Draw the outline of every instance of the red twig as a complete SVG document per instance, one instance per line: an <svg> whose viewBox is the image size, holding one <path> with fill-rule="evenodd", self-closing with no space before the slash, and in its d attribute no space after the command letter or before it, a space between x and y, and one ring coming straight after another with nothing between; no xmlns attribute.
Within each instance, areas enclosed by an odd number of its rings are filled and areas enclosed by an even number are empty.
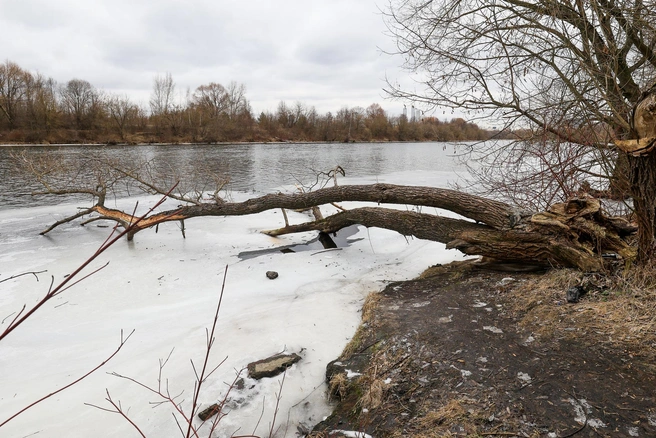
<svg viewBox="0 0 656 438"><path fill-rule="evenodd" d="M123 410L119 400L118 404L112 399L110 393L106 388L107 397L105 398L114 408L113 410L101 407L96 405L85 403L87 405L105 411L112 413L116 413L120 415L134 427L143 438L146 438L146 436L143 432L129 417Z"/></svg>
<svg viewBox="0 0 656 438"><path fill-rule="evenodd" d="M134 378L122 375L115 372L110 373L110 375L127 380L155 394L160 397L165 401L169 402L175 409L183 418L186 423L191 423L192 418L187 416L182 409L179 403L176 403L175 399L179 397L182 393L175 396L171 396L167 384L166 393L164 393L161 391L153 388L139 381Z"/></svg>
<svg viewBox="0 0 656 438"><path fill-rule="evenodd" d="M101 246L97 249L95 253L80 265L77 269L54 288L51 287L46 295L26 313L19 318L15 318L9 326L0 335L0 342L3 339L30 317L40 308L51 299L66 290L69 283L85 268L100 255L117 241L136 227L138 223L144 219L164 202L169 194L176 188L176 184L152 207L148 211L111 240L110 238L116 230L116 226L110 235ZM70 285L76 284L76 282Z"/></svg>
<svg viewBox="0 0 656 438"><path fill-rule="evenodd" d="M270 429L269 434L269 438L273 438L276 419L279 409L279 404L281 399L282 393L282 389L283 389L286 376L286 370L284 371L282 379L280 383L280 387L279 391L276 395L276 403L274 412Z"/></svg>
<svg viewBox="0 0 656 438"><path fill-rule="evenodd" d="M211 332L207 339L207 346L203 366L200 377L197 377L197 385L195 385L195 390L192 405L192 410L190 416L192 420L198 407L198 400L200 393L202 384L203 384L206 378L205 374L209 360L211 349L215 339L214 335L216 327L224 293L228 269L228 265L226 265L221 291L212 326ZM187 438L191 437L192 423L193 422L189 421L186 437ZM214 372L215 368L212 372Z"/></svg>
<svg viewBox="0 0 656 438"><path fill-rule="evenodd" d="M244 370L245 369L240 369L237 373L233 381L229 386L227 391L223 398L219 403L219 411L218 413L212 422L210 429L209 436L211 436L212 432L217 428L222 418L224 418L227 414L222 412L224 407L228 401L230 393L234 389ZM201 426L206 422L204 421L200 426ZM226 360L224 359L222 363Z"/></svg>
<svg viewBox="0 0 656 438"><path fill-rule="evenodd" d="M132 335L134 333L134 329L126 338L123 338L123 333L121 330L121 341L117 349L107 358L100 364L87 373L70 383L43 397L20 410L0 424L0 428L16 417L37 404L55 395L76 384L84 379L96 371L112 359L121 349Z"/></svg>

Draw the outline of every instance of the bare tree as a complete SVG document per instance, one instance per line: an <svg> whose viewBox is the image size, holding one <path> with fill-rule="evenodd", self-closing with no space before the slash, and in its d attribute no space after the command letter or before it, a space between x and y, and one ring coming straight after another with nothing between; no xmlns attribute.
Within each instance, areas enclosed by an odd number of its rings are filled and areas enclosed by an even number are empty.
<svg viewBox="0 0 656 438"><path fill-rule="evenodd" d="M151 114L155 116L164 115L168 114L173 109L174 103L175 85L171 73L167 72L164 76L157 75L153 81L153 88L150 100Z"/></svg>
<svg viewBox="0 0 656 438"><path fill-rule="evenodd" d="M113 96L108 99L107 104L108 111L111 118L116 127L118 128L121 139L124 140L125 138L126 131L138 116L139 112L139 108L129 100L128 96Z"/></svg>
<svg viewBox="0 0 656 438"><path fill-rule="evenodd" d="M418 90L407 90L391 84L387 90L394 97L414 100L429 106L439 106L467 112L510 126L529 128L533 132L525 140L560 143L564 142L604 154L605 160L615 164L608 178L626 175L639 226L640 258L646 260L654 255L656 207L656 153L644 148L637 153L635 148L625 146L621 141L637 139L638 135L631 122L632 110L656 76L656 2L639 0L591 1L545 0L530 2L519 0L461 0L455 1L391 0L385 13L389 30L396 40L398 53L404 58L406 67L423 86Z"/></svg>
<svg viewBox="0 0 656 438"><path fill-rule="evenodd" d="M218 118L220 114L225 113L228 108L228 97L226 89L220 84L213 82L207 85L200 85L195 91L193 95L193 103L199 108L206 112L210 118Z"/></svg>
<svg viewBox="0 0 656 438"><path fill-rule="evenodd" d="M235 81L231 81L226 89L227 101L227 114L232 119L244 114L250 113L250 105L246 98L246 88L244 84L239 84Z"/></svg>
<svg viewBox="0 0 656 438"><path fill-rule="evenodd" d="M28 121L33 131L44 131L47 135L56 126L60 111L59 105L57 99L57 84L55 80L51 78L46 78L38 72L31 77L27 87L26 100L28 116Z"/></svg>
<svg viewBox="0 0 656 438"><path fill-rule="evenodd" d="M181 108L175 103L175 85L171 73L167 72L164 76L159 75L154 78L153 83L153 89L151 95L150 102L151 116L155 119L155 123L157 130L157 134L161 135L164 125L168 126L175 134L179 127L178 123L180 118L179 115Z"/></svg>
<svg viewBox="0 0 656 438"><path fill-rule="evenodd" d="M19 112L23 103L25 95L27 91L27 85L30 78L29 72L24 71L16 64L7 60L4 64L0 64L0 113L8 122L9 129L13 129L17 127Z"/></svg>
<svg viewBox="0 0 656 438"><path fill-rule="evenodd" d="M69 113L73 118L76 129L81 129L89 126L97 103L98 96L94 88L88 81L77 79L72 79L64 86L60 90L64 107L67 113Z"/></svg>

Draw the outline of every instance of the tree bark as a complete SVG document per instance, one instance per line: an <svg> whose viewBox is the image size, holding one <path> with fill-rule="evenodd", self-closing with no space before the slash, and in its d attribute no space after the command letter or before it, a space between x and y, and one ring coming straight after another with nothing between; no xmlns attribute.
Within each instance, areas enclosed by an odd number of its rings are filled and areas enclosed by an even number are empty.
<svg viewBox="0 0 656 438"><path fill-rule="evenodd" d="M656 89L653 84L652 87L644 93L634 107L631 117L633 139L623 140L615 140L615 146L627 156L628 166L628 176L636 221L638 225L638 251L637 258L639 262L646 262L656 255L655 229L656 223Z"/></svg>
<svg viewBox="0 0 656 438"><path fill-rule="evenodd" d="M448 210L473 220L501 229L510 229L516 226L529 214L504 203L453 190L429 187L409 186L402 186L387 184L374 184L331 187L315 191L297 194L270 194L238 203L219 202L215 203L201 203L184 206L178 209L158 213L141 220L127 238L131 240L137 232L161 223L205 216L228 216L253 214L276 208L297 209L309 209L315 206L344 201L353 201L408 205L418 205ZM132 223L136 220L132 215L119 210L111 209L104 206L104 202L100 202L89 209L100 215L114 220L123 225ZM40 234L45 234L53 229L51 227Z"/></svg>
<svg viewBox="0 0 656 438"><path fill-rule="evenodd" d="M635 231L635 227L620 218L608 218L603 215L599 202L593 199L573 200L567 203L554 205L547 211L532 215L518 210L504 203L457 191L440 188L376 184L332 187L299 194L271 194L238 203L222 202L190 205L148 216L132 227L127 239L132 239L138 231L166 222L187 220L193 217L247 215L278 208L295 209L311 209L317 206L336 202L351 201L413 205L451 210L465 218L457 219L440 216L436 214L377 207L364 207L343 211L325 218L315 214L316 220L298 225L286 225L282 228L264 232L271 236L315 230L325 236L353 224L390 229L405 235L441 242L466 254L483 256L515 262L530 262L547 266L563 266L574 267L587 271L596 271L603 268L603 253L611 252L621 258L632 258L635 254L624 239ZM112 220L126 227L137 219L130 214L98 204L88 210L101 218ZM49 232L59 224L55 224L42 233Z"/></svg>
<svg viewBox="0 0 656 438"><path fill-rule="evenodd" d="M655 236L656 214L656 152L653 151L645 156L633 156L629 155L631 192L633 198L635 217L638 224L638 261L645 262L655 255Z"/></svg>

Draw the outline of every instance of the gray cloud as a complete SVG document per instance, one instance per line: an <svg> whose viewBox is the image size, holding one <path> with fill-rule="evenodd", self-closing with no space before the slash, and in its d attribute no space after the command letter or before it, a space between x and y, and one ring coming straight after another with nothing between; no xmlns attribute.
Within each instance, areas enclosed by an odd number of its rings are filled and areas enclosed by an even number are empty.
<svg viewBox="0 0 656 438"><path fill-rule="evenodd" d="M260 0L157 0L1 0L0 5L0 25L4 30L3 56L27 69L40 72L61 82L80 77L111 93L127 94L140 102L147 102L154 75L172 72L180 94L210 82L228 83L233 80L245 84L254 110L274 110L280 100L301 101L322 111L335 111L344 106L366 106L377 101L387 108L399 108L401 104L382 101L382 89L385 76L404 81L407 75L398 70L401 60L381 54L379 47L390 47L392 42L384 33L384 25L375 0L282 0L275 2Z"/></svg>

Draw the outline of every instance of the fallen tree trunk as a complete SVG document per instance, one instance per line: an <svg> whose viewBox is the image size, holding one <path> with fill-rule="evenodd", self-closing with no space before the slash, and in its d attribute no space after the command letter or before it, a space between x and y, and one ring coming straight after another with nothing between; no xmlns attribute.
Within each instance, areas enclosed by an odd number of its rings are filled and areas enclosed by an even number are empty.
<svg viewBox="0 0 656 438"><path fill-rule="evenodd" d="M204 216L222 216L247 215L278 208L293 209L309 209L315 206L337 202L348 201L374 202L378 204L406 204L445 209L496 228L509 229L517 225L527 213L523 213L507 204L457 191L431 187L403 186L387 184L373 184L330 187L310 192L294 194L270 194L238 203L229 203L223 202L184 206L176 210L162 212L150 216L141 222L132 234L132 236L143 229L151 227L160 223ZM113 218L122 224L132 222L134 218L125 212L109 209L99 203L91 209L101 215Z"/></svg>
<svg viewBox="0 0 656 438"><path fill-rule="evenodd" d="M636 231L636 227L623 219L605 217L596 199L578 199L552 206L548 211L535 214L525 213L505 203L448 189L384 184L329 187L306 193L290 194L271 194L237 203L219 201L182 206L177 209L153 214L141 220L127 236L130 241L139 231L170 221L183 221L194 217L246 215L273 209L306 209L330 203L349 201L372 202L378 204L403 204L444 209L460 214L465 219L454 219L428 213L420 213L380 207L355 208L299 225L287 225L283 228L264 232L272 236L314 230L326 233L333 233L345 227L356 224L393 230L419 238L441 242L466 254L487 256L495 259L516 262L530 262L544 265L574 267L587 271L597 271L604 267L603 255L608 253L622 259L635 258L635 250L625 239ZM84 212L97 215L92 220L101 219L112 220L126 228L137 219L131 214L103 206L104 202L99 202ZM57 226L80 217L79 213L53 225L41 234L47 233Z"/></svg>

